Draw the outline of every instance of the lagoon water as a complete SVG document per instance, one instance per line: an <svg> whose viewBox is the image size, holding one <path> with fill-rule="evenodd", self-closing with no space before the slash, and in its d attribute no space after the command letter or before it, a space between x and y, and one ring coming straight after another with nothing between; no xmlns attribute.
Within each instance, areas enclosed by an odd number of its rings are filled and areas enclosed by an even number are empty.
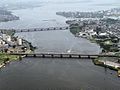
<svg viewBox="0 0 120 90"><path fill-rule="evenodd" d="M29 58L25 58L21 61L12 62L0 71L0 90L82 90L114 90L112 89L119 90L120 88L120 79L116 76L117 72L107 69L107 70L102 67L96 66L93 64L91 60L87 60L65 59L51 59ZM58 11L93 11L114 8L119 6L119 0L106 0L104 3L103 0L98 1L98 0L65 0L48 0L46 1L42 1L42 3L41 7L29 8L24 9L12 10L14 14L20 17L20 20L8 22L0 23L0 28L15 28L13 29L22 28L42 28L46 27L67 26L65 22L67 19L63 17L59 16L58 17L55 13ZM69 30L63 31L58 31L50 31L36 32L20 33L15 35L23 38L29 41L35 46L38 48L34 51L37 52L46 52L67 53L77 53L92 54L90 53L96 54L100 52L101 51L100 47L96 44L89 41L85 39L75 37L71 34Z"/></svg>

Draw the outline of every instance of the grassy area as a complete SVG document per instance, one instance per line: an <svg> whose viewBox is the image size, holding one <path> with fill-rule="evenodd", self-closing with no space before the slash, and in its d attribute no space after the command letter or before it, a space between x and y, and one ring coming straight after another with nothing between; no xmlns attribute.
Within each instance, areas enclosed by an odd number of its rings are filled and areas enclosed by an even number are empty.
<svg viewBox="0 0 120 90"><path fill-rule="evenodd" d="M4 53L0 53L0 64L1 64L8 61L12 61L19 60L19 56L15 55L8 55Z"/></svg>
<svg viewBox="0 0 120 90"><path fill-rule="evenodd" d="M94 37L91 37L87 39L91 41L91 43L97 43L97 42Z"/></svg>
<svg viewBox="0 0 120 90"><path fill-rule="evenodd" d="M78 26L76 27L72 27L70 28L70 32L75 35L81 31L79 27Z"/></svg>

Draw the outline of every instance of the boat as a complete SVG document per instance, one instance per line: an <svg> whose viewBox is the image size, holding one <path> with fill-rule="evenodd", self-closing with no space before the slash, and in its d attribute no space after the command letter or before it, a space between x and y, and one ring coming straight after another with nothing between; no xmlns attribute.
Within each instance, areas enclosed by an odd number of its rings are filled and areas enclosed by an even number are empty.
<svg viewBox="0 0 120 90"><path fill-rule="evenodd" d="M118 77L120 77L120 70L118 70Z"/></svg>

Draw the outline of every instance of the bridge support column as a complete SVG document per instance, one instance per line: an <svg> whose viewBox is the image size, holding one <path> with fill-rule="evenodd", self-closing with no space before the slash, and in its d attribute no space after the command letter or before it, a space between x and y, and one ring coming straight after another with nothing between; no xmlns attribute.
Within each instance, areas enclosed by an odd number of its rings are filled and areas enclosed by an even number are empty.
<svg viewBox="0 0 120 90"><path fill-rule="evenodd" d="M91 59L90 55L88 55L88 59Z"/></svg>
<svg viewBox="0 0 120 90"><path fill-rule="evenodd" d="M46 55L42 54L42 58L45 58L45 56Z"/></svg>
<svg viewBox="0 0 120 90"><path fill-rule="evenodd" d="M81 58L81 55L79 55L79 58Z"/></svg>
<svg viewBox="0 0 120 90"><path fill-rule="evenodd" d="M72 55L69 55L69 58L72 58Z"/></svg>
<svg viewBox="0 0 120 90"><path fill-rule="evenodd" d="M54 56L55 55L51 54L51 57L54 58Z"/></svg>
<svg viewBox="0 0 120 90"><path fill-rule="evenodd" d="M64 55L60 54L60 58L63 58L63 56Z"/></svg>
<svg viewBox="0 0 120 90"><path fill-rule="evenodd" d="M20 55L19 58L20 62L22 59L22 57Z"/></svg>
<svg viewBox="0 0 120 90"><path fill-rule="evenodd" d="M36 55L35 53L33 57L36 57Z"/></svg>

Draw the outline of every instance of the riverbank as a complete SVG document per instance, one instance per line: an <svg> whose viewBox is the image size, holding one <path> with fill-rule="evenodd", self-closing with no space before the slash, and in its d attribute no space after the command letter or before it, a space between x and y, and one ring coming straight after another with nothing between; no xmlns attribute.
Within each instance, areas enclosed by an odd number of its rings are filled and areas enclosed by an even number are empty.
<svg viewBox="0 0 120 90"><path fill-rule="evenodd" d="M99 46L104 50L102 51L106 53L109 52L115 52L115 53L120 51L119 46L120 46L119 41L119 25L120 21L119 19L103 18L104 19L94 20L91 19L87 20L69 20L65 22L70 25L70 32L74 35L78 37L86 38L87 39L98 44L99 44Z"/></svg>
<svg viewBox="0 0 120 90"><path fill-rule="evenodd" d="M115 55L120 56L119 49L117 46L117 44L119 41L117 37L112 37L108 39L99 39L95 37L85 36L79 36L77 32L80 32L80 28L79 30L77 26L77 28L75 27L74 29L71 29L71 33L77 37L87 38L85 39L89 40L93 43L97 43L102 49L101 55L102 54ZM120 77L120 68L119 57L117 58L109 57L111 58L107 57L98 57L98 58L93 60L93 63L96 65L111 69L112 70L113 70L117 71L117 76ZM74 31L75 29L76 28L76 31Z"/></svg>
<svg viewBox="0 0 120 90"><path fill-rule="evenodd" d="M120 56L120 47L119 30L119 24L120 20L119 19L103 18L104 19L92 20L94 19L82 20L69 20L65 22L70 25L70 31L74 36L88 39L89 40L93 43L96 43L101 47L102 51L100 54L115 55ZM120 72L119 68L120 68L120 66L119 57L114 59L113 57L100 57L96 58L98 59L93 60L93 62L96 66L97 65L110 68L110 69L115 70L118 72L118 76L120 76L119 72ZM118 68L116 68L117 66ZM113 60L110 60L111 59ZM118 66L119 64L119 67Z"/></svg>
<svg viewBox="0 0 120 90"><path fill-rule="evenodd" d="M15 34L14 30L12 31L11 29L10 31L6 30L1 30L0 37L1 37L0 40L0 68L4 67L6 64L12 61L21 60L22 58L22 56L13 55L9 55L9 53L31 53L35 50L35 46L34 48L31 43L24 39L17 37L19 36L14 36Z"/></svg>
<svg viewBox="0 0 120 90"><path fill-rule="evenodd" d="M114 61L107 60L109 59L108 57L106 61L104 58L96 58L98 59L94 59L93 62L94 64L100 66L111 69L112 70L118 71L117 72L117 76L120 77L120 64L119 62L118 64L119 60L117 61L116 59L116 62ZM111 59L111 58L110 57L110 59Z"/></svg>
<svg viewBox="0 0 120 90"><path fill-rule="evenodd" d="M8 55L5 53L0 53L0 68L4 67L6 64L11 62L12 61L20 60L20 56L14 55Z"/></svg>

